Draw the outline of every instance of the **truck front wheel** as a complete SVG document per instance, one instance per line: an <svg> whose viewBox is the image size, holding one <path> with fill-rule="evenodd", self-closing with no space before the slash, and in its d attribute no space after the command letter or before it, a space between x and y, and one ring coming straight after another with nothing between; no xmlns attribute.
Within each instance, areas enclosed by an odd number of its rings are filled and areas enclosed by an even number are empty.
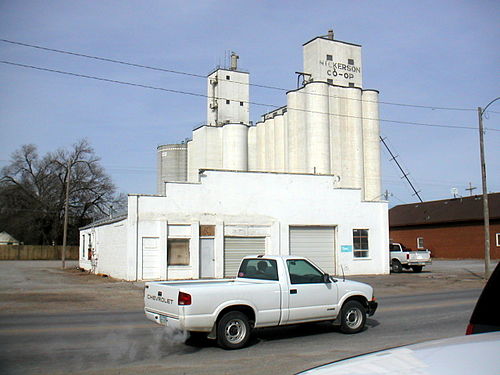
<svg viewBox="0 0 500 375"><path fill-rule="evenodd" d="M345 303L341 310L341 324L340 328L343 333L351 334L356 333L360 331L364 328L366 320L366 311L363 305L359 302L355 300L352 300Z"/></svg>
<svg viewBox="0 0 500 375"><path fill-rule="evenodd" d="M225 314L218 323L217 328L217 341L220 346L225 349L239 349L245 345L250 337L251 329L247 316L239 311L233 311Z"/></svg>

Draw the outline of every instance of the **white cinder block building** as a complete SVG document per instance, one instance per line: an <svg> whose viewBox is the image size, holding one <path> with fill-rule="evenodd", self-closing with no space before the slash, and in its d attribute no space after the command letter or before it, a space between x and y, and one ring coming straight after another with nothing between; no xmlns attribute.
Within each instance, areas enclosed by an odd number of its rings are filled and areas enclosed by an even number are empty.
<svg viewBox="0 0 500 375"><path fill-rule="evenodd" d="M249 73L237 71L237 56L233 54L230 69L218 68L207 77L207 124L194 130L191 140L183 144L172 144L158 147L158 196L130 195L127 216L93 224L81 230L81 267L127 280L173 279L235 276L237 265L243 256L262 253L306 256L331 274L381 274L389 272L387 203L381 200L378 91L362 89L361 46L334 40L332 33L304 43L304 68L302 86L286 94L287 105L264 115L259 123L252 125L249 121Z"/></svg>

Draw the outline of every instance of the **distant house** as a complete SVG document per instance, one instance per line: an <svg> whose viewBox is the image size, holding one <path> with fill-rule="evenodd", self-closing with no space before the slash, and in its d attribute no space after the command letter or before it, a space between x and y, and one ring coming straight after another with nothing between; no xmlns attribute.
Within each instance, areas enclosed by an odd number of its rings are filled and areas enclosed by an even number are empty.
<svg viewBox="0 0 500 375"><path fill-rule="evenodd" d="M473 196L471 197L457 198L428 202L407 204L396 206L389 210L390 237L392 241L402 243L412 249L421 249L426 248L432 251L432 257L445 258L484 258L484 236L483 201L482 196ZM493 193L488 195L490 222L490 255L492 259L500 259L500 193Z"/></svg>
<svg viewBox="0 0 500 375"><path fill-rule="evenodd" d="M7 232L0 232L0 245L18 245L20 244L18 240L17 240Z"/></svg>

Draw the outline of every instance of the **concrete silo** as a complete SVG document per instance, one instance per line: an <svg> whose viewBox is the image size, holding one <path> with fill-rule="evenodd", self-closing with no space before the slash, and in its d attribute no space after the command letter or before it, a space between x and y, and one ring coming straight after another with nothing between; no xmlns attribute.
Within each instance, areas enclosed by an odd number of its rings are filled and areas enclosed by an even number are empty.
<svg viewBox="0 0 500 375"><path fill-rule="evenodd" d="M379 121L378 98L379 93L375 90L365 90L362 95L363 133L364 176L365 200L379 200L381 197L381 180L380 145L380 128Z"/></svg>
<svg viewBox="0 0 500 375"><path fill-rule="evenodd" d="M223 125L222 130L222 151L223 159L222 168L224 169L245 171L248 170L248 125L242 124L230 124Z"/></svg>
<svg viewBox="0 0 500 375"><path fill-rule="evenodd" d="M165 194L165 182L180 182L187 181L187 144L169 144L165 145L157 146L157 194Z"/></svg>

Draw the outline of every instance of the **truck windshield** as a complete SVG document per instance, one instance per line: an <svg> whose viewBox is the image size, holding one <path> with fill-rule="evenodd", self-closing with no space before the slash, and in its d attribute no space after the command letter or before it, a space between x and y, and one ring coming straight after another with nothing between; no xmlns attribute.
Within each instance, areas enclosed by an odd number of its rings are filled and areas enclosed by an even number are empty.
<svg viewBox="0 0 500 375"><path fill-rule="evenodd" d="M245 259L242 263L239 270L238 275L239 278L247 278L254 279L271 280L278 281L277 265L275 260L261 259Z"/></svg>

